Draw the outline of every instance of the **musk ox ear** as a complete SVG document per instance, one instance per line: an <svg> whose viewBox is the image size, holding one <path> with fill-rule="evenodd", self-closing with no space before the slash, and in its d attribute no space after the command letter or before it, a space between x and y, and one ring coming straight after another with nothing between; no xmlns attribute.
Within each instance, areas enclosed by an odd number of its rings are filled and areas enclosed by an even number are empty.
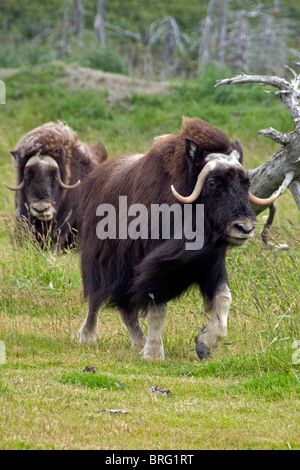
<svg viewBox="0 0 300 470"><path fill-rule="evenodd" d="M186 152L188 164L191 166L193 166L196 161L200 159L201 153L198 144L187 138L185 139L186 147Z"/></svg>
<svg viewBox="0 0 300 470"><path fill-rule="evenodd" d="M19 152L17 150L13 150L11 151L10 152L12 156L13 156L15 160L18 160L19 158Z"/></svg>
<svg viewBox="0 0 300 470"><path fill-rule="evenodd" d="M239 154L239 161L242 165L243 161L243 151L240 141L237 139L234 144L234 148L236 149Z"/></svg>

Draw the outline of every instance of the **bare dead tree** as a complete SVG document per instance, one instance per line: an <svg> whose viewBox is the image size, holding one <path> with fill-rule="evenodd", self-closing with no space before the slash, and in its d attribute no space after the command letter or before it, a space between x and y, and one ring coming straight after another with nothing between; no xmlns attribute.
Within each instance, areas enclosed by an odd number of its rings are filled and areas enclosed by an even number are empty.
<svg viewBox="0 0 300 470"><path fill-rule="evenodd" d="M61 49L61 53L64 57L65 56L67 48L68 29L69 23L69 0L64 0L63 20L62 30Z"/></svg>
<svg viewBox="0 0 300 470"><path fill-rule="evenodd" d="M264 68L267 73L271 73L273 65L273 53L274 35L274 31L273 18L268 15L264 15L262 19L261 28L262 28L261 32L260 49L261 54L260 63L263 64Z"/></svg>
<svg viewBox="0 0 300 470"><path fill-rule="evenodd" d="M205 18L200 47L199 54L199 62L206 61L210 60L210 53L211 33L212 21L212 17L216 2L216 0L210 0L208 4L206 18Z"/></svg>
<svg viewBox="0 0 300 470"><path fill-rule="evenodd" d="M150 25L147 44L146 44L148 53L147 56L147 62L149 62L149 55L153 46L159 41L163 41L164 47L163 59L164 67L162 73L162 78L166 78L170 69L175 50L178 50L183 53L185 48L185 43L189 43L189 38L184 34L180 31L175 19L172 17L165 17L156 21Z"/></svg>
<svg viewBox="0 0 300 470"><path fill-rule="evenodd" d="M292 68L285 66L292 73L292 79L288 81L277 76L269 76L249 75L241 74L234 77L218 81L216 87L221 85L230 84L257 83L264 85L270 85L278 89L277 91L264 91L267 93L272 93L279 96L282 101L289 110L294 122L294 130L288 133L283 133L272 128L272 127L258 131L258 133L273 140L281 145L278 151L273 155L264 163L257 168L249 171L249 175L251 183L251 192L255 195L262 198L267 198L280 187L280 195L288 188L292 195L299 210L300 210L300 103L300 73L297 74ZM254 211L257 215L269 207L269 215L266 219L262 237L264 242L270 247L269 236L269 230L274 218L277 206L273 203L266 206L253 205ZM277 246L280 248L286 248L286 246ZM300 67L300 62L295 64Z"/></svg>
<svg viewBox="0 0 300 470"><path fill-rule="evenodd" d="M98 0L97 7L97 13L95 18L94 27L96 36L102 47L105 48L106 46L105 29L104 16L105 0Z"/></svg>
<svg viewBox="0 0 300 470"><path fill-rule="evenodd" d="M74 0L74 35L80 37L82 33L83 27L83 0Z"/></svg>
<svg viewBox="0 0 300 470"><path fill-rule="evenodd" d="M217 60L222 64L224 63L225 59L226 42L227 26L228 6L229 0L223 0L222 5L222 7L219 30L220 28L218 43Z"/></svg>
<svg viewBox="0 0 300 470"><path fill-rule="evenodd" d="M248 36L247 18L244 11L237 11L236 14L236 25L235 48L236 53L235 62L235 66L241 67L243 70L247 70L248 60L247 53L249 41Z"/></svg>
<svg viewBox="0 0 300 470"><path fill-rule="evenodd" d="M165 43L164 48L164 65L166 69L169 69L174 51L175 47L175 39L174 34L175 32L173 20L171 17L167 22L166 25Z"/></svg>

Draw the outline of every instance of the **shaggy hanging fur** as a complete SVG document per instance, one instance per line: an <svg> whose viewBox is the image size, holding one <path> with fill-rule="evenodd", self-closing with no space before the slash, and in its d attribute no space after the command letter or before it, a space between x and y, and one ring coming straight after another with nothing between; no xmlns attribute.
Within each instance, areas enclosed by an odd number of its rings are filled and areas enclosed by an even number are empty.
<svg viewBox="0 0 300 470"><path fill-rule="evenodd" d="M20 139L15 149L11 152L14 158L13 162L16 175L17 186L24 180L24 170L27 163L33 156L43 157L50 157L57 163L60 179L67 185L74 185L78 180L82 182L88 174L103 162L107 157L107 152L100 141L92 145L81 142L74 131L67 125L61 122L49 122L34 129ZM17 191L15 200L17 221L19 227L25 226L28 233L28 225L36 238L47 244L49 239L53 243L59 242L62 246L72 244L74 237L71 233L78 228L77 207L81 192L81 183L78 188L67 191L63 190L51 195L50 183L42 183L42 178L39 183L33 183L33 177L27 177L25 189ZM50 223L44 222L32 217L30 213L30 200L33 196L33 200L46 199L55 206L56 216ZM39 170L38 165L34 168L36 181Z"/></svg>

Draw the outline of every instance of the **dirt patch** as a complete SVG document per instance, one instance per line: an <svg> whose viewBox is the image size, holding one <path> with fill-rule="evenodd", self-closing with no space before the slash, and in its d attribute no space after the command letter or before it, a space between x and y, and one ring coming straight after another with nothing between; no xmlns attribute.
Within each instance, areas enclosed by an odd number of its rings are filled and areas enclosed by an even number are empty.
<svg viewBox="0 0 300 470"><path fill-rule="evenodd" d="M16 68L9 68L5 69L0 69L0 79L8 77L17 73L18 71L18 69Z"/></svg>
<svg viewBox="0 0 300 470"><path fill-rule="evenodd" d="M170 88L168 82L157 82L132 78L120 74L104 72L102 71L84 67L73 67L66 65L65 68L65 75L62 81L68 84L73 89L90 89L108 93L108 102L113 104L121 100L126 97L130 97L132 93L149 94L153 94L155 95L168 93Z"/></svg>
<svg viewBox="0 0 300 470"><path fill-rule="evenodd" d="M132 93L148 94L157 95L168 93L170 89L169 83L165 81L158 82L133 78L123 75L114 73L110 73L85 67L77 67L64 64L64 74L58 81L65 83L72 89L86 89L95 90L101 92L107 92L108 96L108 103L113 104L127 97L130 97ZM17 73L18 69L8 68L10 69L0 69L0 79L3 79Z"/></svg>

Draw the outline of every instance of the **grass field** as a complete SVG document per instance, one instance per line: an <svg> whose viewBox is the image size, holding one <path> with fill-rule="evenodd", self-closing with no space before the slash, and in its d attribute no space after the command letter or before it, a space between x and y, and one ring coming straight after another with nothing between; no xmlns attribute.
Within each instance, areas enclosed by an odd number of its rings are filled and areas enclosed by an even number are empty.
<svg viewBox="0 0 300 470"><path fill-rule="evenodd" d="M101 313L99 321L100 341L96 346L78 345L77 333L85 317L86 307L83 299L78 254L73 252L60 256L39 250L27 241L21 248L13 241L13 194L3 187L3 182L15 183L9 152L26 132L49 120L63 119L78 132L79 138L85 141L102 140L110 156L131 152L143 152L149 148L154 136L179 130L182 115L198 116L221 128L233 138L240 138L245 151L245 166L253 169L277 149L274 143L257 135L259 129L271 126L283 132L292 130L291 117L276 96L264 95L260 86L227 87L213 88L215 79L227 77L231 72L210 70L197 81L173 82L169 94L155 96L135 95L108 106L105 93L83 89L74 90L61 80L64 76L63 64L24 69L6 80L6 104L0 107L0 337L6 348L6 362L0 366L0 449L145 449L156 450L229 449L300 449L300 395L299 260L299 213L288 191L279 199L272 240L289 244L289 251L272 252L263 247L259 236L262 226L260 215L256 238L244 246L229 250L227 264L233 298L228 336L218 351L207 362L200 362L195 354L194 337L207 318L201 298L194 287L179 300L170 302L168 316L163 332L166 358L165 362L146 362L130 349L129 338L116 312L108 309ZM149 392L156 384L171 393ZM86 366L95 367L97 372L82 372Z"/></svg>

